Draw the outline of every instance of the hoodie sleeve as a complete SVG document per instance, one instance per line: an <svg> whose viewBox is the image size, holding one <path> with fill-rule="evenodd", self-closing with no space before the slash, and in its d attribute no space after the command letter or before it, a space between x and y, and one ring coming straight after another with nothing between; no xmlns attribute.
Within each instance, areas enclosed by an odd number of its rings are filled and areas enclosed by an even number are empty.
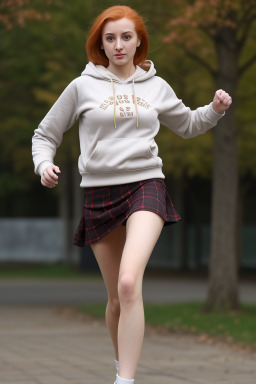
<svg viewBox="0 0 256 384"><path fill-rule="evenodd" d="M171 87L166 81L162 79L164 83L161 89L161 102L158 110L159 112L158 116L160 123L173 131L184 139L191 138L204 133L211 128L215 126L220 118L224 116L225 112L223 114L219 114L213 110L212 102L208 105L203 106L191 111L191 109L183 104L182 100L178 99L175 93Z"/></svg>
<svg viewBox="0 0 256 384"><path fill-rule="evenodd" d="M68 130L75 122L78 118L78 102L77 89L75 81L74 79L64 90L60 96L53 105L45 117L40 123L37 129L35 129L32 139L32 155L35 168L34 169L35 173L41 175L44 169L48 166L54 163L54 159L56 152L56 150L61 144L64 132Z"/></svg>

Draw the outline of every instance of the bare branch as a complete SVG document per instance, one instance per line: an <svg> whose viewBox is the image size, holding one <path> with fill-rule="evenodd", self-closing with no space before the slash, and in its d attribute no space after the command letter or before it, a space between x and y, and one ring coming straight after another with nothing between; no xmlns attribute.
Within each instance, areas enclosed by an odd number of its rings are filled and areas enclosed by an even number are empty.
<svg viewBox="0 0 256 384"><path fill-rule="evenodd" d="M238 49L240 52L243 48L247 39L252 26L253 22L256 18L256 14L254 14L247 18L245 23L244 24L244 29L240 38L239 40L238 38Z"/></svg>
<svg viewBox="0 0 256 384"><path fill-rule="evenodd" d="M206 35L207 36L212 39L214 36L215 35L211 32L215 27L216 29L216 25L212 24L211 28L210 26L207 26L207 27L200 25L199 24L198 29L205 33Z"/></svg>
<svg viewBox="0 0 256 384"><path fill-rule="evenodd" d="M183 49L187 55L188 56L199 63L199 64L205 68L206 68L213 78L214 80L216 77L217 71L208 64L203 58L191 51L185 47L183 47Z"/></svg>
<svg viewBox="0 0 256 384"><path fill-rule="evenodd" d="M247 24L248 19L250 19L253 14L255 19L255 6L254 2L248 3L250 2L246 2L244 6L240 8L244 10L244 11L240 19L238 19L238 25ZM247 5L247 9L246 7Z"/></svg>
<svg viewBox="0 0 256 384"><path fill-rule="evenodd" d="M238 75L239 77L250 67L256 62L256 52L245 64L240 67L238 71Z"/></svg>

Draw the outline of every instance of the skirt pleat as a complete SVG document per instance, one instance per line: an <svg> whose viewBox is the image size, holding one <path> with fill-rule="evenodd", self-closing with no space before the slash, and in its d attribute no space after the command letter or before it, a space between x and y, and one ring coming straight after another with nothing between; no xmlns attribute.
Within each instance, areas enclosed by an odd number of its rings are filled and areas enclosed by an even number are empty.
<svg viewBox="0 0 256 384"><path fill-rule="evenodd" d="M73 239L73 244L82 247L96 242L101 239L119 225L126 225L127 220L132 213L136 211L143 210L151 211L156 213L162 217L164 221L164 226L179 222L181 218L179 214L174 207L165 185L164 179L158 178L154 178L135 182L117 185L94 187L88 187L84 188L84 201L83 214Z"/></svg>

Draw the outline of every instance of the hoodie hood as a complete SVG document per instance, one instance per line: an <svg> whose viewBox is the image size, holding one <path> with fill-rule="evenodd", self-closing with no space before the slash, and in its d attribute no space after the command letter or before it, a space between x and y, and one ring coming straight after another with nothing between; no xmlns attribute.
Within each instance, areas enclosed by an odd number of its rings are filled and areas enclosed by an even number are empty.
<svg viewBox="0 0 256 384"><path fill-rule="evenodd" d="M93 77L97 79L101 79L112 82L113 95L114 103L113 102L114 107L113 114L114 122L114 126L116 129L116 107L115 88L114 83L127 84L132 82L133 91L133 95L135 103L136 112L137 120L137 129L139 126L139 120L137 102L134 83L139 82L145 81L152 77L156 74L156 70L152 61L150 60L146 60L141 64L136 66L136 70L130 77L125 80L122 80L117 76L111 72L105 67L102 65L95 65L94 63L90 62L87 64L84 70L81 74L83 76L85 75Z"/></svg>
<svg viewBox="0 0 256 384"><path fill-rule="evenodd" d="M98 79L104 79L110 81L110 77L112 78L113 82L124 83L131 83L133 78L135 82L138 82L146 80L150 78L156 74L156 70L152 61L150 60L146 60L143 64L139 65L136 65L136 70L128 79L124 80L122 80L115 75L102 65L95 65L94 63L90 62L87 64L84 70L81 74L82 76L85 75L91 76ZM143 69L145 68L149 68L147 70Z"/></svg>

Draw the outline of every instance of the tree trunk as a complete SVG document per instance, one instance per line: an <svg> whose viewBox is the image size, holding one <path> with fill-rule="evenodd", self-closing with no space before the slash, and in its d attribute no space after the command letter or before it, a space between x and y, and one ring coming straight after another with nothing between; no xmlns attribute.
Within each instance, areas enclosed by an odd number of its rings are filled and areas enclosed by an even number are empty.
<svg viewBox="0 0 256 384"><path fill-rule="evenodd" d="M226 28L221 31L215 40L219 64L218 65L219 71L216 79L217 89L223 89L231 95L233 101L232 105L226 113L225 117L219 121L217 127L214 128L214 149L215 153L213 177L213 183L211 237L211 247L209 269L209 287L207 300L205 306L205 310L209 310L216 306L219 310L230 309L235 309L239 308L238 293L237 241L237 218L238 188L238 172L237 135L234 117L237 82L237 75L238 57L236 49L235 34L233 30Z"/></svg>
<svg viewBox="0 0 256 384"><path fill-rule="evenodd" d="M182 218L184 224L180 226L179 235L179 271L185 272L189 270L189 266L188 265L189 261L188 246L188 228L187 217L186 194L186 176L182 175L180 179L176 183L177 188L178 192L177 196L177 203L178 211Z"/></svg>
<svg viewBox="0 0 256 384"><path fill-rule="evenodd" d="M68 266L72 266L73 262L72 257L72 239L71 235L73 230L72 219L72 175L71 160L69 154L67 154L67 162L61 166L61 173L59 178L60 180L60 215L63 222L63 228L64 232L63 241L63 250L64 254L63 257L64 263Z"/></svg>

